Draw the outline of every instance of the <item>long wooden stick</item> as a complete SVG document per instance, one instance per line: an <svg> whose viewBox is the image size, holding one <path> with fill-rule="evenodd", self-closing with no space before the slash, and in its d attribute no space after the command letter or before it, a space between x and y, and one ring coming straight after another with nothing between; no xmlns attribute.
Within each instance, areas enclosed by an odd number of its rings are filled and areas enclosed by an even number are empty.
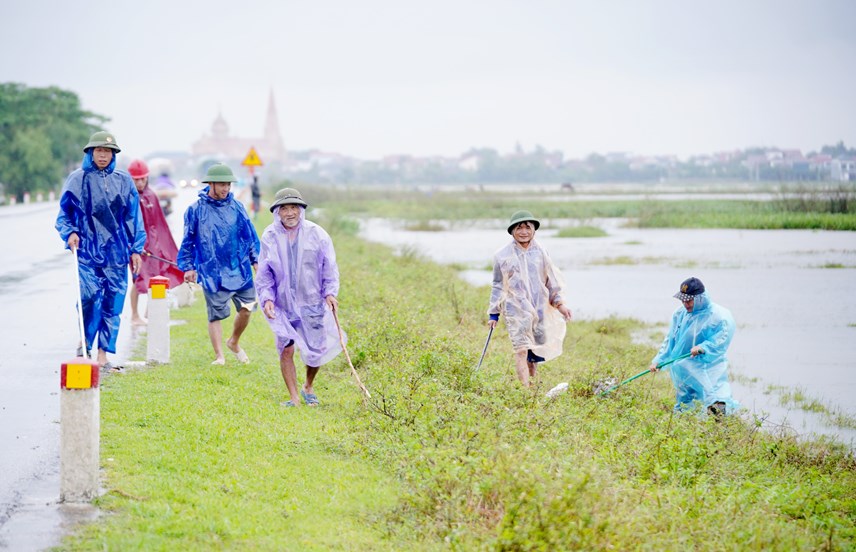
<svg viewBox="0 0 856 552"><path fill-rule="evenodd" d="M337 309L332 309L339 336L340 343L341 345L352 373L357 383L367 398L371 399L371 395L361 381L358 374L355 369L344 342L344 338L337 314Z"/></svg>

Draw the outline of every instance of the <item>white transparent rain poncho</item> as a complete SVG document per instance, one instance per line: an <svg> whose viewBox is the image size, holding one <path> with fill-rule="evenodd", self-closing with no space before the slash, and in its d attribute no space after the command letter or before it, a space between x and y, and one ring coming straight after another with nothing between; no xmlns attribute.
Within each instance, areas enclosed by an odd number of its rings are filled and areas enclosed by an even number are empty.
<svg viewBox="0 0 856 552"><path fill-rule="evenodd" d="M301 208L300 221L295 230L288 230L281 224L277 207L274 211L274 222L265 229L261 238L261 249L255 282L259 303L263 308L267 301L273 301L275 308L275 317L267 320L275 335L279 354L293 339L305 365L316 367L321 366L336 357L342 350L334 317L326 302L327 295L337 296L339 291L339 275L332 240L325 230L313 222L305 220L305 210Z"/></svg>
<svg viewBox="0 0 856 552"><path fill-rule="evenodd" d="M687 354L695 346L700 346L705 353L678 361L670 365L668 369L676 389L676 410L691 408L697 400L705 408L716 402L724 402L729 412L740 406L732 398L728 375L728 362L726 353L735 333L735 322L729 310L711 301L707 291L695 296L693 310L689 312L682 306L678 307L672 316L669 331L652 363L657 364Z"/></svg>
<svg viewBox="0 0 856 552"><path fill-rule="evenodd" d="M526 250L514 241L499 250L494 257L493 282L488 314L502 313L515 352L530 350L547 361L557 357L562 353L562 346L566 331L566 323L560 312L553 306L564 302L562 295L563 283L561 275L545 251L534 238Z"/></svg>

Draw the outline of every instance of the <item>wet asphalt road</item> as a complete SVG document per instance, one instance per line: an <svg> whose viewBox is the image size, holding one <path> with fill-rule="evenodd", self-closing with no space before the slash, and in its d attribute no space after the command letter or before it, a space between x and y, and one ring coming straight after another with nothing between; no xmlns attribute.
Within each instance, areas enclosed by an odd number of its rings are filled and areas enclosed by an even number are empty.
<svg viewBox="0 0 856 552"><path fill-rule="evenodd" d="M0 550L40 550L58 544L62 534L75 520L91 518L96 512L90 507L59 506L59 420L60 404L59 373L61 364L73 358L79 339L76 320L76 294L73 256L65 249L53 226L58 207L56 202L0 207L0 300L4 314L0 319L0 334L3 346L0 356L0 439L2 450L0 457ZM127 330L120 338L120 347L127 351L129 340Z"/></svg>
<svg viewBox="0 0 856 552"><path fill-rule="evenodd" d="M0 304L4 313L0 320L0 461L0 550L36 551L59 545L61 537L76 523L97 518L98 511L89 505L62 505L58 504L60 471L60 364L74 358L79 339L76 305L76 282L73 256L65 248L54 227L58 206L57 201L33 204L0 207ZM115 354L109 359L123 363L131 351L137 330L131 327L127 296ZM184 209L196 198L197 189L185 189L174 201L174 211L167 219L177 243L180 243Z"/></svg>

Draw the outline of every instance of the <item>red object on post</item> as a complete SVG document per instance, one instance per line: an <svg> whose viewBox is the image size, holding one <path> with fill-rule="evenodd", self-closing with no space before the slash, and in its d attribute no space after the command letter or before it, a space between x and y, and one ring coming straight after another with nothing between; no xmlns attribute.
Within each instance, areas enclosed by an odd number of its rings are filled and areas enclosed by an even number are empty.
<svg viewBox="0 0 856 552"><path fill-rule="evenodd" d="M149 279L149 287L151 291L151 297L154 299L162 299L166 298L166 290L169 289L169 279L162 276L155 276Z"/></svg>
<svg viewBox="0 0 856 552"><path fill-rule="evenodd" d="M100 369L98 363L93 360L81 357L78 357L73 360L65 362L61 366L61 389L91 389L98 388L99 384Z"/></svg>

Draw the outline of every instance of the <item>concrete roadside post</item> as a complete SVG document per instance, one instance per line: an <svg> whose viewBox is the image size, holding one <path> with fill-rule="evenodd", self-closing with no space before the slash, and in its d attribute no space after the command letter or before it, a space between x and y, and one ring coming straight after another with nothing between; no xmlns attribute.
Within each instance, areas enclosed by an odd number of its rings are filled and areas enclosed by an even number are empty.
<svg viewBox="0 0 856 552"><path fill-rule="evenodd" d="M87 502L96 497L99 489L100 437L100 392L99 383L100 367L94 360L82 357L78 357L61 365L61 453L60 502Z"/></svg>
<svg viewBox="0 0 856 552"><path fill-rule="evenodd" d="M169 308L169 302L167 296L167 291L169 287L169 279L162 276L154 276L149 281L147 347L147 364L167 364L170 360L170 344L169 325L170 321Z"/></svg>

